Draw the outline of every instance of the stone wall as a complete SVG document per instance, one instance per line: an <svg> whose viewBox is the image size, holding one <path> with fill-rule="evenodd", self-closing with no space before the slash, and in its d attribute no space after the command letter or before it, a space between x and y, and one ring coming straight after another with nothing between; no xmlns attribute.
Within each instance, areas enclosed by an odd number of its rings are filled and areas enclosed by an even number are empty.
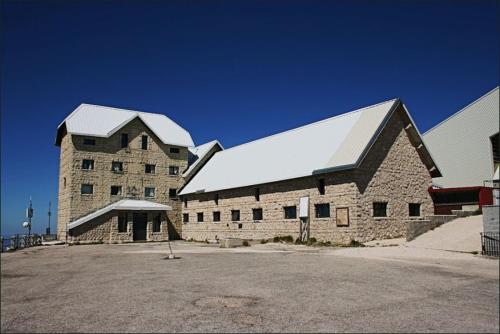
<svg viewBox="0 0 500 334"><path fill-rule="evenodd" d="M431 177L406 131L404 123L399 112L394 115L372 147L359 168L354 170L324 174L260 185L208 193L186 195L187 207L183 205L182 212L189 215L189 222L182 225L182 238L200 240L232 237L248 239L266 239L281 235L290 235L297 239L300 227L299 219L284 219L284 206L296 206L298 215L299 197L308 196L310 201L310 236L320 240L344 243L354 240L362 242L371 240L404 236L406 232L405 221L409 219L409 203L421 203L421 217L432 214L433 210L432 201L427 190L432 181ZM388 205L388 218L373 218L373 201L386 201ZM314 204L330 203L330 218L316 218ZM348 226L338 226L337 212L341 210L348 210L349 221ZM253 221L252 212L254 208L263 208L263 219L257 222ZM231 210L240 210L241 219L237 222L231 221ZM325 179L325 194L321 195L317 187L319 179ZM221 212L221 222L213 222L212 216L214 211ZM260 200L256 201L255 192L256 187L260 189ZM197 213L203 213L203 222L197 223ZM218 194L218 204L214 201Z"/></svg>
<svg viewBox="0 0 500 334"><path fill-rule="evenodd" d="M437 216L430 216L425 219L409 220L405 222L406 230L406 240L410 241L423 234L431 230L457 218L457 216L453 215L439 215Z"/></svg>
<svg viewBox="0 0 500 334"><path fill-rule="evenodd" d="M169 205L173 208L168 217L172 225L180 230L181 226L180 217L180 200L169 198L169 188L178 189L182 186L181 174L187 168L188 154L187 148L179 147L180 153L170 153L170 148L178 146L165 145L149 129L140 119L136 118L118 131L109 138L99 138L64 134L61 145L59 193L58 238L64 241L66 224L120 199L127 197L150 200L156 202ZM94 159L94 170L82 170L82 159ZM81 195L81 184L93 184L93 195ZM113 161L123 162L123 172L115 172L110 169ZM129 138L129 146L121 149L121 133L127 133ZM122 186L122 196L111 196L111 186ZM156 191L154 198L145 198L145 187L154 187ZM141 135L148 135L148 150L141 150ZM145 174L145 164L155 164L155 174ZM169 175L169 166L179 166L179 175L175 176ZM93 138L96 142L95 146L82 144L85 138ZM66 184L64 188L64 178Z"/></svg>

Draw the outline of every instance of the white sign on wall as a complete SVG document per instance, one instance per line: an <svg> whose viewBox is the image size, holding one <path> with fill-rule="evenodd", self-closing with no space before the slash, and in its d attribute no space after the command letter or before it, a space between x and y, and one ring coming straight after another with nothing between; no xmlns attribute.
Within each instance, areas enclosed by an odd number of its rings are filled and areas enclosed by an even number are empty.
<svg viewBox="0 0 500 334"><path fill-rule="evenodd" d="M309 217L309 197L301 197L299 203L299 217L304 218Z"/></svg>

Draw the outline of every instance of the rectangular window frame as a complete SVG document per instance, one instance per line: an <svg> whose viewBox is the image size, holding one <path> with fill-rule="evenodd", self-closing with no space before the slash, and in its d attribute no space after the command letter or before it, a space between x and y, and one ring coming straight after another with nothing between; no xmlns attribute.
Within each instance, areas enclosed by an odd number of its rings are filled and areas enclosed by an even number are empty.
<svg viewBox="0 0 500 334"><path fill-rule="evenodd" d="M89 171L94 170L95 166L94 164L94 160L92 159L82 159L82 163L81 168L82 170L86 170Z"/></svg>
<svg viewBox="0 0 500 334"><path fill-rule="evenodd" d="M169 192L168 195L170 199L176 199L177 197L177 188L169 188Z"/></svg>
<svg viewBox="0 0 500 334"><path fill-rule="evenodd" d="M148 136L146 135L142 135L141 138L141 149L143 150L147 150L148 148Z"/></svg>
<svg viewBox="0 0 500 334"><path fill-rule="evenodd" d="M189 223L189 214L187 213L183 213L183 223Z"/></svg>
<svg viewBox="0 0 500 334"><path fill-rule="evenodd" d="M94 189L93 184L81 184L81 195L93 195L94 193ZM87 189L90 189L90 192L84 192L84 187L91 187Z"/></svg>
<svg viewBox="0 0 500 334"><path fill-rule="evenodd" d="M409 217L416 218L422 217L421 216L421 203L408 203L408 211ZM415 209L417 213L418 211L418 214L413 214L416 212L414 211Z"/></svg>
<svg viewBox="0 0 500 334"><path fill-rule="evenodd" d="M349 208L347 207L337 207L336 210L336 226L341 227L348 227L350 224L350 217ZM345 221L344 219L345 217Z"/></svg>
<svg viewBox="0 0 500 334"><path fill-rule="evenodd" d="M124 213L118 215L118 233L127 233L128 231L128 218L126 213Z"/></svg>
<svg viewBox="0 0 500 334"><path fill-rule="evenodd" d="M123 162L117 161L112 161L111 170L112 172L117 173L123 173Z"/></svg>
<svg viewBox="0 0 500 334"><path fill-rule="evenodd" d="M110 188L110 195L113 196L122 196L122 186L112 185ZM118 190L117 193L115 193L114 195L113 190Z"/></svg>
<svg viewBox="0 0 500 334"><path fill-rule="evenodd" d="M156 174L156 165L154 164L145 164L145 166L144 170L145 174L149 174L152 175Z"/></svg>
<svg viewBox="0 0 500 334"><path fill-rule="evenodd" d="M387 208L388 206L388 202L383 202L379 201L381 202L373 202L373 217L376 218L387 218L388 216L388 212Z"/></svg>
<svg viewBox="0 0 500 334"><path fill-rule="evenodd" d="M284 219L290 220L288 219L297 219L297 206L285 206L283 207L284 213ZM290 212L291 210L292 212ZM293 214L291 213L293 212Z"/></svg>
<svg viewBox="0 0 500 334"><path fill-rule="evenodd" d="M219 211L214 211L213 214L213 222L216 223L220 223L221 219L221 212Z"/></svg>
<svg viewBox="0 0 500 334"><path fill-rule="evenodd" d="M170 165L168 171L169 171L168 175L171 176L178 176L179 174L179 167L175 165Z"/></svg>
<svg viewBox="0 0 500 334"><path fill-rule="evenodd" d="M202 212L197 212L197 223L203 223L204 221L204 213Z"/></svg>
<svg viewBox="0 0 500 334"><path fill-rule="evenodd" d="M147 198L155 198L156 196L156 188L154 187L145 187L144 190L144 197ZM148 196L148 192L149 194L151 189L152 189L153 195L154 196ZM149 192L148 191L149 189Z"/></svg>
<svg viewBox="0 0 500 334"><path fill-rule="evenodd" d="M241 217L240 212L240 210L231 210L231 220L234 222L240 221Z"/></svg>
<svg viewBox="0 0 500 334"><path fill-rule="evenodd" d="M329 218L331 217L330 210L330 203L317 203L319 204L315 204L315 218ZM325 209L326 207L327 209L327 210Z"/></svg>
<svg viewBox="0 0 500 334"><path fill-rule="evenodd" d="M252 217L254 221L262 221L263 219L263 209L261 208L253 208L252 211Z"/></svg>

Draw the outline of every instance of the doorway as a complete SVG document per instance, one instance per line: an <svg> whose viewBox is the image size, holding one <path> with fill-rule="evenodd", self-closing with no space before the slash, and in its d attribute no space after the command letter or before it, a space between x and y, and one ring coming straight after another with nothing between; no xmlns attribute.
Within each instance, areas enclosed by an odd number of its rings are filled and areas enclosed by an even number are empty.
<svg viewBox="0 0 500 334"><path fill-rule="evenodd" d="M146 240L147 228L147 214L145 213L134 213L133 216L133 240L136 241L144 241Z"/></svg>

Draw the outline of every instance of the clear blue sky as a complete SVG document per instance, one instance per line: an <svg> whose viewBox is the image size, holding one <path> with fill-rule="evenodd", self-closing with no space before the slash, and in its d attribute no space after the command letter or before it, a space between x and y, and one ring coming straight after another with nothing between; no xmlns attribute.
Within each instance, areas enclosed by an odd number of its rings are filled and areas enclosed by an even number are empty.
<svg viewBox="0 0 500 334"><path fill-rule="evenodd" d="M70 112L82 102L164 113L188 130L197 145L216 138L226 147L232 146L394 97L401 97L423 132L499 84L499 1L194 1L3 1L1 6L1 224L3 235L20 232L28 197L32 194L35 211L34 232L41 232L46 226L48 200L53 202L53 228L56 220L59 149L53 145L57 126Z"/></svg>

